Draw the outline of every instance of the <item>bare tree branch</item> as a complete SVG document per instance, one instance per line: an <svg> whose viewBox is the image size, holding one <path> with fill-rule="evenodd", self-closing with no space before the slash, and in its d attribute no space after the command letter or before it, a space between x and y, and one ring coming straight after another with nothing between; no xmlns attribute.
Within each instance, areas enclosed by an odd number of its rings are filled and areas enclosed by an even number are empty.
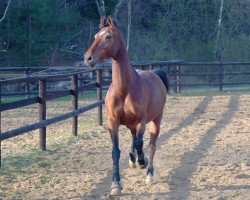
<svg viewBox="0 0 250 200"><path fill-rule="evenodd" d="M64 44L65 47L75 38L79 36L81 34L86 31L93 30L98 30L98 26L94 27L95 26L91 26L87 28L85 28L83 29L78 32L70 37Z"/></svg>
<svg viewBox="0 0 250 200"><path fill-rule="evenodd" d="M118 13L122 4L124 1L125 0L119 0L116 5L114 9L114 13L113 16L116 21L117 19Z"/></svg>
<svg viewBox="0 0 250 200"><path fill-rule="evenodd" d="M10 4L11 0L9 0L7 4L6 8L4 12L4 14L0 20L0 23L5 19L7 11L8 11Z"/></svg>
<svg viewBox="0 0 250 200"><path fill-rule="evenodd" d="M82 54L83 50L71 50L64 48L65 49L60 49L60 51L72 54L74 54L82 56Z"/></svg>
<svg viewBox="0 0 250 200"><path fill-rule="evenodd" d="M96 0L95 0L96 6L97 4L98 11L100 16L106 16L106 13L105 4L104 0L98 0L100 1Z"/></svg>
<svg viewBox="0 0 250 200"><path fill-rule="evenodd" d="M106 14L105 4L104 0L100 0L100 10L102 15L100 16L105 16Z"/></svg>
<svg viewBox="0 0 250 200"><path fill-rule="evenodd" d="M95 2L97 6L99 15L101 16L100 5L98 1L99 0L95 0Z"/></svg>
<svg viewBox="0 0 250 200"><path fill-rule="evenodd" d="M91 26L90 24L90 27L86 28L83 29L73 35L68 39L65 41L63 47L61 48L60 49L61 52L64 52L77 55L82 55L82 51L83 52L87 49L79 49L78 46L79 48L79 43L75 42L73 42L75 38L79 37L83 32L88 31L97 30L99 29L98 26Z"/></svg>

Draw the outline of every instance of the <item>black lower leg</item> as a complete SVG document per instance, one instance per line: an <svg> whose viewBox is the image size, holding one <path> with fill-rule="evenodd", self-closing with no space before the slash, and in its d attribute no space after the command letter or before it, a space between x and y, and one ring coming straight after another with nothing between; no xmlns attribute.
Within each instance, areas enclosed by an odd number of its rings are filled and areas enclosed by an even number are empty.
<svg viewBox="0 0 250 200"><path fill-rule="evenodd" d="M132 133L132 139L131 150L129 154L130 155L130 159L134 164L135 162L135 158L136 160L134 152L135 150L135 140L136 136L135 133Z"/></svg>
<svg viewBox="0 0 250 200"><path fill-rule="evenodd" d="M130 157L130 159L134 164L136 160L135 158L135 155L133 153L129 153Z"/></svg>
<svg viewBox="0 0 250 200"><path fill-rule="evenodd" d="M154 168L152 167L148 167L147 171L147 175L151 174L153 177L154 173Z"/></svg>
<svg viewBox="0 0 250 200"><path fill-rule="evenodd" d="M114 142L113 145L112 155L113 163L113 181L120 181L119 165L120 154L120 150L118 144L119 143Z"/></svg>
<svg viewBox="0 0 250 200"><path fill-rule="evenodd" d="M147 171L147 175L151 174L153 177L154 173L153 161L156 148L155 146L155 142L152 143L154 144L150 143L149 146L149 163Z"/></svg>
<svg viewBox="0 0 250 200"><path fill-rule="evenodd" d="M138 161L139 165L145 165L145 162L143 148L143 142L142 138L138 137L137 139L136 137L135 143L135 147L137 151L138 157Z"/></svg>

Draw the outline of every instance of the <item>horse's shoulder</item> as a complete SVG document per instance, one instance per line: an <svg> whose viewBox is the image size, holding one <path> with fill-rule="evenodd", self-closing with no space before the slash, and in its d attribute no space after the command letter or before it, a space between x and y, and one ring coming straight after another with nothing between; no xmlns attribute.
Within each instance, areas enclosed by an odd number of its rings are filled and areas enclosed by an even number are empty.
<svg viewBox="0 0 250 200"><path fill-rule="evenodd" d="M112 86L112 84L111 84L107 92L105 99L106 102L113 101L118 99L114 90Z"/></svg>

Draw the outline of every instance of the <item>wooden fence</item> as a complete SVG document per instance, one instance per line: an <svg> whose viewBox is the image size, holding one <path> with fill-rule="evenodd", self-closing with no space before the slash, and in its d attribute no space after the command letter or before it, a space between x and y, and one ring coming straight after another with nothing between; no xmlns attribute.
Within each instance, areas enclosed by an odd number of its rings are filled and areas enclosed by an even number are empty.
<svg viewBox="0 0 250 200"><path fill-rule="evenodd" d="M1 80L0 83L0 167L1 165L1 141L12 137L26 133L33 130L39 129L40 139L40 147L42 150L46 150L46 127L50 125L66 119L72 118L72 134L77 136L78 115L85 112L98 107L98 113L99 125L102 125L102 105L104 104L102 93L104 87L109 85L111 81L103 82L102 73L105 70L111 70L110 66L105 66L102 68L98 68L83 70L78 69L78 71L67 71L59 74L57 73L46 75L32 74L26 73L32 71L31 67L29 70L25 69L25 77L6 80ZM250 85L250 78L244 78L247 80L232 82L225 82L225 76L233 76L250 77L250 62L200 62L169 61L159 62L137 63L132 64L134 68L150 70L156 68L161 68L165 69L170 79L171 86L173 87L175 92L181 92L183 87L204 86L209 86L218 87L221 92L224 86L229 85L244 85L242 84ZM19 128L1 133L1 113L8 110L24 107L33 104L39 104L39 122ZM57 116L47 119L46 116L46 102L55 99L66 96L71 95L72 101L72 111L62 115ZM25 83L26 89L26 93L13 93L16 95L27 95L25 99L16 101L9 103L1 103L1 97L13 95L13 94L3 93L2 89L4 85L14 83ZM78 95L81 91L94 90L95 88L97 92L97 101L90 105L79 108L78 105ZM71 81L71 89L66 90L46 91L46 85L49 81L58 80L68 80L69 77ZM196 77L194 76L205 77L215 77L216 82L195 83L185 82L185 77ZM83 74L89 73L93 71L96 75L96 80L85 85L79 84L79 80L83 80ZM247 69L242 72L227 72L227 66L234 67L243 66ZM38 92L33 92L29 90L29 84L33 81L38 82L39 87ZM187 68L196 67L202 69L207 68L201 72L190 72ZM0 71L7 70L6 68L0 68ZM36 97L29 97L32 93ZM41 70L46 70L50 68L44 68ZM217 70L211 70L211 68L215 69Z"/></svg>
<svg viewBox="0 0 250 200"><path fill-rule="evenodd" d="M229 86L250 85L250 62L188 62L180 60L176 60L174 61L163 61L136 63L132 63L134 68L148 70L156 68L162 68L166 70L168 74L170 80L170 84L175 92L182 92L180 91L187 88L202 87L206 86L215 88L216 86L221 92L225 86ZM59 66L55 66L53 67L46 67L6 68L0 68L0 72L5 72L5 74L0 73L0 77L4 75L6 76L6 71L11 72L8 76L19 75L13 72L19 71L27 77L32 76L36 73L40 71L47 71L51 70L56 72L56 70L61 71L63 70L66 71L73 68L75 70L83 70L85 67ZM26 81L24 85L25 87L25 92L14 92L9 93L5 91L2 92L2 96L17 95L23 95L25 94L28 99L31 94L35 94L38 93L31 90L31 81ZM106 70L111 70L110 66L107 63L106 66L100 65ZM238 71L234 69L244 66L245 70L243 71ZM229 77L234 77L235 81L228 81ZM84 82L84 77L82 75L78 78ZM60 79L64 81L67 79Z"/></svg>
<svg viewBox="0 0 250 200"><path fill-rule="evenodd" d="M87 69L82 67L64 66L54 66L52 67L0 67L0 80L13 79L23 77L21 78L27 77L27 78L31 76L43 74L48 74L69 73L73 71L82 71ZM9 92L4 91L2 92L2 96L9 96L26 95L26 98L29 98L31 94L35 94L38 92L34 92L34 89L32 89L32 82L34 83L34 81L24 81L24 82L17 83L19 82L11 82L8 84L19 84L19 89L22 89L21 90ZM60 77L55 81L60 81L71 80L68 78ZM83 78L81 73L80 76L79 80Z"/></svg>
<svg viewBox="0 0 250 200"><path fill-rule="evenodd" d="M2 86L6 84L27 82L34 81L39 81L39 91L38 95L34 97L16 101L8 103L1 103L0 106L0 167L1 165L1 141L10 138L26 133L33 130L39 129L40 141L40 146L41 150L46 150L46 128L47 126L67 119L72 118L72 134L77 136L78 115L85 112L98 107L98 113L99 125L102 125L102 106L104 102L102 95L103 86L110 84L102 81L102 69L98 69L94 68L95 69L73 72L64 74L48 75L37 75L28 77L5 80L0 81L0 98L1 96L1 90ZM34 123L23 127L1 133L1 113L8 110L24 107L34 104L39 104L39 122ZM46 101L56 99L62 97L67 96L71 94L72 102L72 111L65 114L60 115L47 119L46 116ZM71 80L71 89L69 90L54 91L53 93L48 93L46 90L46 82L53 79L58 78L64 78L69 76ZM81 92L95 89L96 87L97 97L96 102L90 105L79 108L78 105L78 96L79 92ZM82 86L78 86L78 77L83 74L92 71L96 72L96 81L86 85Z"/></svg>
<svg viewBox="0 0 250 200"><path fill-rule="evenodd" d="M188 62L180 60L175 61L158 61L154 62L142 63L133 64L134 68L143 69L149 70L157 68L162 68L166 70L168 74L170 80L170 84L173 88L175 93L181 92L182 88L199 87L209 86L212 87L218 87L221 92L224 86L230 86L235 85L233 86L244 85L250 85L250 62ZM237 81L227 81L225 77L239 77ZM200 83L196 82L193 80L188 79L188 77L200 77ZM236 69L240 67L244 67L246 69L243 71L239 71ZM227 70L230 68L230 71ZM209 81L207 80L212 79Z"/></svg>

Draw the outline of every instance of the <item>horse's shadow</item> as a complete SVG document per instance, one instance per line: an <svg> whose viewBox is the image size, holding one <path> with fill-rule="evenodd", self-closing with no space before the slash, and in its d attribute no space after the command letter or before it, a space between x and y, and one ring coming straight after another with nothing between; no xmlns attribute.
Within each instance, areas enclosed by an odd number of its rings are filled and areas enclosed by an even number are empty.
<svg viewBox="0 0 250 200"><path fill-rule="evenodd" d="M204 113L207 107L212 100L212 96L207 96L203 98L203 99L197 106L194 110L194 113L193 113L189 115L178 124L177 125L176 127L170 130L166 133L160 134L160 135L157 141L157 147L158 147L162 146L165 142L175 134L179 132L179 131L185 127L186 127L192 124L197 118L198 117Z"/></svg>
<svg viewBox="0 0 250 200"><path fill-rule="evenodd" d="M190 151L185 154L181 159L180 166L173 170L170 177L161 177L161 180L155 182L156 185L159 182L165 182L169 183L170 187L170 192L157 193L157 198L178 199L188 199L191 190L198 190L191 186L190 179L194 173L197 169L199 161L205 154L213 144L214 139L227 124L229 124L233 117L239 106L239 96L231 96L229 104L228 109L222 116L222 120L218 121L214 126L207 130L207 132L201 139L199 144ZM193 113L188 116L183 120L174 128L170 130L166 133L160 135L157 144L158 148L164 144L168 140L177 133L184 127L190 125L196 121L198 117L204 113L207 107L212 100L212 96L206 96L197 106L194 113ZM97 198L106 199L116 199L115 197L111 197L109 194L110 177L112 176L112 170L110 170L102 182L96 185L95 189L92 190L89 195L82 197L82 199L93 199ZM249 186L243 185L238 187L230 186L224 186L216 187L217 190L230 190L245 189L249 189ZM177 180L181 175L182 181L186 183L181 185L181 187L174 185L175 180ZM141 198L146 197L154 195L153 193L146 192L140 195ZM126 166L126 160L122 159L121 162L121 166ZM122 197L123 196L130 196L133 194L123 193ZM188 164L191 159L192 161L192 165Z"/></svg>
<svg viewBox="0 0 250 200"><path fill-rule="evenodd" d="M223 115L221 120L217 121L216 125L207 130L206 134L202 137L199 144L190 151L185 154L182 158L179 167L174 170L169 180L165 179L171 186L171 191L168 195L168 199L188 199L191 190L195 190L191 187L190 179L198 167L198 163L200 160L206 153L213 144L213 142L216 137L225 126L232 120L235 113L238 109L239 105L239 96L231 96L229 104L228 109ZM178 181L184 183L180 185L175 185ZM191 159L192 165L189 164ZM179 180L180 178L181 176L181 180ZM228 188L230 187L225 187Z"/></svg>
<svg viewBox="0 0 250 200"><path fill-rule="evenodd" d="M157 141L157 149L161 146L170 138L175 134L179 132L182 128L191 124L202 114L206 111L205 110L209 104L212 100L212 96L207 96L203 98L203 99L197 106L195 109L195 112L191 114L186 118L179 123L176 127L168 131L168 133L160 134L160 135ZM102 181L102 182L97 184L95 188L91 191L89 195L86 195L81 198L83 199L93 199L98 198L111 199L115 198L109 195L110 190L109 190L112 174L112 170L109 170L106 176ZM119 166L127 166L127 160L121 159L120 163L121 165ZM132 194L129 194L123 193L123 196L127 196ZM157 181L153 184L157 184L158 181ZM163 196L166 195L164 192Z"/></svg>

